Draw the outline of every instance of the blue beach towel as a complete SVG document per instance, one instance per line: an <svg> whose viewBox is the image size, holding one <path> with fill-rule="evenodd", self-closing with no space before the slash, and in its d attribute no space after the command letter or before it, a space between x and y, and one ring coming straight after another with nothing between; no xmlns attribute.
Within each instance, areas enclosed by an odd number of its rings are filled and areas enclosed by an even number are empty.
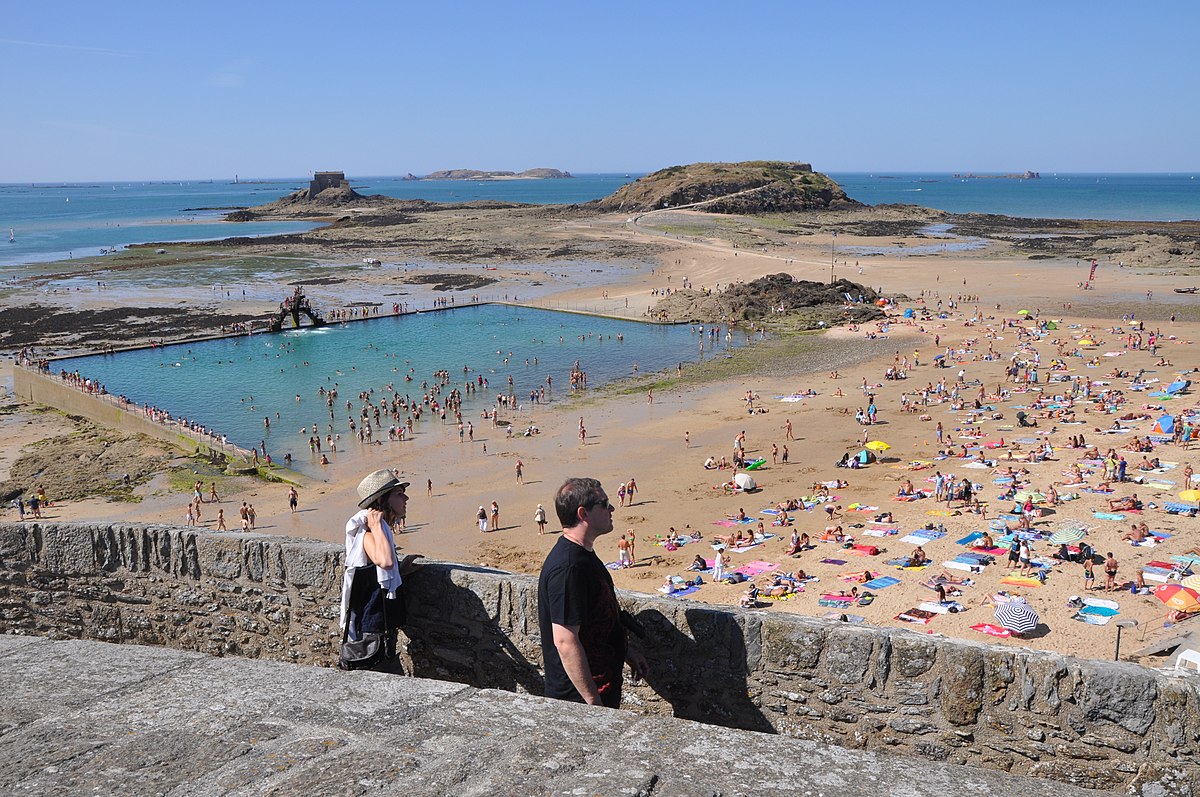
<svg viewBox="0 0 1200 797"><path fill-rule="evenodd" d="M882 576L865 583L863 586L868 589L879 590L901 583L901 579L889 576Z"/></svg>

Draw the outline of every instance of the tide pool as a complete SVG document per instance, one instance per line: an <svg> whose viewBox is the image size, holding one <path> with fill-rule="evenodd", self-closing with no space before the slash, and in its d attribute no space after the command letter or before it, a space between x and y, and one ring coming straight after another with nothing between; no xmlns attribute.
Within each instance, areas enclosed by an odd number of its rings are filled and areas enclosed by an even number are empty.
<svg viewBox="0 0 1200 797"><path fill-rule="evenodd" d="M74 358L51 364L54 375L64 370L99 380L111 395L124 395L139 407L147 404L199 423L245 448L262 443L277 463L290 452L296 469L313 474L320 471L307 447L314 423L322 437L340 434L339 451L360 446L348 423L351 416L361 429L361 392L372 391L371 404L396 394L418 403L436 382L434 371L448 370L451 384L444 386L438 402L467 379L479 386L477 394L464 396L463 419L478 428L489 425L479 417L482 410L496 406L496 395L513 393L523 411L536 410L529 393L550 384L549 403L561 401L570 393L570 373L576 361L586 374L589 391L637 373L654 372L721 355L747 337L702 336L689 325L658 325L504 305L481 305L331 326L172 345L162 348ZM418 435L441 424L428 409L414 428ZM373 438L388 446L387 431L392 422L385 414ZM536 422L536 416L500 409L500 417ZM339 391L331 410L317 389Z"/></svg>

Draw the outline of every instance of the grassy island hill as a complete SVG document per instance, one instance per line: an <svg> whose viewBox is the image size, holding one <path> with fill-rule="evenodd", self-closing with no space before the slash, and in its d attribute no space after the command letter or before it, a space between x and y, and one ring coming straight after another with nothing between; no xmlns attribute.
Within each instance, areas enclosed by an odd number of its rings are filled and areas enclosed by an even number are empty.
<svg viewBox="0 0 1200 797"><path fill-rule="evenodd" d="M825 175L814 171L810 164L778 161L749 161L738 163L698 163L661 169L621 188L598 203L602 210L621 212L641 212L671 207L698 205L697 210L729 214L750 214L857 208L862 204L848 197L837 183Z"/></svg>

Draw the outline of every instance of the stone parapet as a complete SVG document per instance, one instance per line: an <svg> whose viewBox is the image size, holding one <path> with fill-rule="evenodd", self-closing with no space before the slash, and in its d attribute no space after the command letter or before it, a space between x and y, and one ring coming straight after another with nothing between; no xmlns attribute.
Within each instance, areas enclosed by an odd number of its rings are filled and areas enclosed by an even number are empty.
<svg viewBox="0 0 1200 797"><path fill-rule="evenodd" d="M626 686L626 707L646 715L665 715L733 728L774 733L865 751L884 751L939 762L963 764L1102 789L1184 796L1200 778L1196 749L1200 742L1200 679L1176 677L1132 664L1082 659L1055 654L763 611L748 611L623 592L619 598L647 630L644 648L654 670L647 684ZM157 645L206 653L320 665L333 664L338 636L336 617L343 567L342 547L315 541L157 526L0 523L0 632ZM535 578L450 563L431 563L409 578L406 671L421 677L522 693L541 692Z"/></svg>

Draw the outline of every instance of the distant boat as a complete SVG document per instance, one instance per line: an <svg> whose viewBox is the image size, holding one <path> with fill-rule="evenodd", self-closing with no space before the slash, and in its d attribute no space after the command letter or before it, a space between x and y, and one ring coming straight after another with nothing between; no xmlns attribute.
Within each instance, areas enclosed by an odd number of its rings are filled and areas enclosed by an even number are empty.
<svg viewBox="0 0 1200 797"><path fill-rule="evenodd" d="M1184 294L1195 294L1198 290L1198 286L1194 286L1189 288L1175 288L1174 291L1175 293Z"/></svg>

